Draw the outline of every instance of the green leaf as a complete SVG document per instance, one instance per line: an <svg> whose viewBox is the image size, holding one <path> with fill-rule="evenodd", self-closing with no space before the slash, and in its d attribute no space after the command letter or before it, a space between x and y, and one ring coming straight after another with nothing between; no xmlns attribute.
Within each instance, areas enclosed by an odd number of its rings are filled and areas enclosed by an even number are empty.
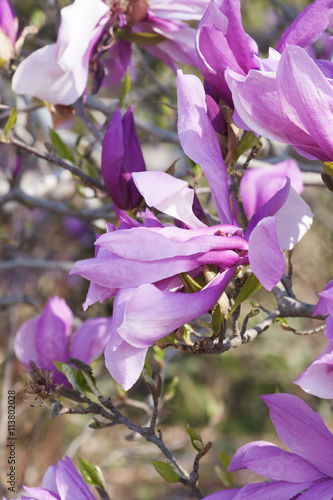
<svg viewBox="0 0 333 500"><path fill-rule="evenodd" d="M136 43L140 45L155 45L161 43L167 39L162 35L153 33L135 33L131 31L125 30L118 30L116 35L123 40L130 42Z"/></svg>
<svg viewBox="0 0 333 500"><path fill-rule="evenodd" d="M260 136L259 138L249 131L247 131L241 140L236 152L235 159L234 161L236 162L240 156L249 150L256 146L260 139Z"/></svg>
<svg viewBox="0 0 333 500"><path fill-rule="evenodd" d="M214 307L213 311L212 312L212 320L211 325L210 325L216 335L218 335L220 333L222 321L223 321L223 314L221 313L221 309L219 304L217 303Z"/></svg>
<svg viewBox="0 0 333 500"><path fill-rule="evenodd" d="M224 452L221 452L220 457L223 467L225 471L226 478L230 486L231 485L232 485L232 475L229 471L228 473L228 466L229 466L231 462L231 458Z"/></svg>
<svg viewBox="0 0 333 500"><path fill-rule="evenodd" d="M92 485L97 485L105 489L105 483L103 475L99 467L95 467L89 462L81 457L78 457L79 465L81 474L85 482Z"/></svg>
<svg viewBox="0 0 333 500"><path fill-rule="evenodd" d="M172 466L166 463L159 461L153 461L152 464L157 472L169 483L174 483L178 482L180 477L181 477L180 473Z"/></svg>
<svg viewBox="0 0 333 500"><path fill-rule="evenodd" d="M4 131L5 129L5 136L7 140L8 138L8 137L10 129L14 128L16 124L17 120L17 108L18 107L14 106L5 125Z"/></svg>
<svg viewBox="0 0 333 500"><path fill-rule="evenodd" d="M179 384L179 378L178 376L174 376L169 385L165 391L164 398L165 401L167 401L171 400L174 396L177 388Z"/></svg>
<svg viewBox="0 0 333 500"><path fill-rule="evenodd" d="M230 317L237 307L243 302L259 290L262 286L262 285L256 276L252 273L246 281L239 293L237 297L234 305L231 310L228 317Z"/></svg>
<svg viewBox="0 0 333 500"><path fill-rule="evenodd" d="M194 293L199 291L203 288L197 283L197 281L192 278L189 274L184 272L185 273L179 273L178 275L183 284L185 289L187 293Z"/></svg>
<svg viewBox="0 0 333 500"><path fill-rule="evenodd" d="M130 74L130 70L128 69L123 80L122 89L119 102L119 107L122 107L123 104L126 96L130 91L132 86L132 83Z"/></svg>
<svg viewBox="0 0 333 500"><path fill-rule="evenodd" d="M71 161L73 163L75 163L75 159L72 153L70 147L65 144L61 138L54 130L50 128L49 130L50 136L51 141L53 146L57 152L60 158Z"/></svg>
<svg viewBox="0 0 333 500"><path fill-rule="evenodd" d="M147 358L147 356L145 359L144 368L149 376L152 377L153 375L153 371L151 366Z"/></svg>
<svg viewBox="0 0 333 500"><path fill-rule="evenodd" d="M87 392L92 392L84 377L81 372L82 371L77 370L67 363L54 361L53 362L59 371L64 374L75 390L85 394Z"/></svg>
<svg viewBox="0 0 333 500"><path fill-rule="evenodd" d="M192 427L191 428L189 424L187 424L187 428L186 431L187 433L190 437L192 445L195 450L200 453L203 451L203 445L202 441L200 437Z"/></svg>

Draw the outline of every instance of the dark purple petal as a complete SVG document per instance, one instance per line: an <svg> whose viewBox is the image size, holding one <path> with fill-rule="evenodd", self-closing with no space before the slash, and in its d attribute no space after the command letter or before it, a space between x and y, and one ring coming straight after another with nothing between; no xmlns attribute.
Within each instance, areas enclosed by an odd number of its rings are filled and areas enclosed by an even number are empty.
<svg viewBox="0 0 333 500"><path fill-rule="evenodd" d="M332 478L327 480L321 481L316 484L312 486L305 492L301 496L301 500L312 500L316 499L325 500L332 500L333 496L333 482Z"/></svg>

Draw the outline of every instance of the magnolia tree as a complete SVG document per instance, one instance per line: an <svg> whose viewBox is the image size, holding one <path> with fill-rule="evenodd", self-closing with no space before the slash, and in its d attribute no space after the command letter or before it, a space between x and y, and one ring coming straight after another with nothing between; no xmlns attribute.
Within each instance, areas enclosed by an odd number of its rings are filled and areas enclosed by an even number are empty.
<svg viewBox="0 0 333 500"><path fill-rule="evenodd" d="M323 412L329 426L332 421L328 400L333 398L333 292L329 203L333 186L333 77L332 0L315 0L308 6L244 2L244 22L251 36L244 29L239 0L84 0L44 2L43 6L0 0L1 128L0 142L1 184L2 293L0 298L5 336L2 341L3 384L1 441L3 454L2 491L3 498L49 499L170 498L245 499L333 499L333 436L321 417L305 401ZM138 442L126 453L133 466L142 448L146 467L143 480L124 461L114 475L106 458L119 444L119 434ZM267 438L264 402L281 442L271 430L269 440L250 441L252 437ZM254 381L250 360L264 359ZM248 426L249 413L260 425ZM274 342L261 347L272 331ZM118 475L123 475L123 489L119 489ZM271 366L275 350L281 357ZM224 420L223 434L215 428ZM141 480L153 486L140 489Z"/></svg>

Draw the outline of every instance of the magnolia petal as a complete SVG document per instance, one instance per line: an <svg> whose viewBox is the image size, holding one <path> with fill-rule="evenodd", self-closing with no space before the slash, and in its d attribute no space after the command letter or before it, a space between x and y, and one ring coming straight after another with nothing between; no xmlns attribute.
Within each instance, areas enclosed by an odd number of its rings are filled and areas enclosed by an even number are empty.
<svg viewBox="0 0 333 500"><path fill-rule="evenodd" d="M203 289L195 293L183 293L163 292L153 285L147 284L138 287L128 301L125 309L124 320L120 327L117 329L122 338L132 345L141 348L146 348L154 344L155 342L193 319L198 317L207 312L213 307L231 279L235 271L235 267L233 267L219 274Z"/></svg>
<svg viewBox="0 0 333 500"><path fill-rule="evenodd" d="M201 166L211 188L212 196L220 218L221 223L231 223L232 220L229 200L227 171L222 157L220 148L213 128L207 113L207 109L204 89L199 79L192 75L184 75L180 70L178 73L178 130L180 142L184 151L190 158Z"/></svg>
<svg viewBox="0 0 333 500"><path fill-rule="evenodd" d="M324 474L333 478L333 436L325 425L321 416L313 411L307 404L295 396L288 394L270 394L262 397L269 409L271 419L281 440L290 450L306 460Z"/></svg>
<svg viewBox="0 0 333 500"><path fill-rule="evenodd" d="M72 337L70 354L70 357L76 358L89 365L90 365L93 360L102 354L109 339L111 334L110 327L110 318L92 318L85 321L75 332Z"/></svg>
<svg viewBox="0 0 333 500"><path fill-rule="evenodd" d="M62 68L57 63L57 55L58 49L55 43L35 51L19 65L14 74L12 81L12 85L13 91L19 94L25 94L35 96L52 104L58 104L69 105L76 101L78 97L82 94L86 85L88 74L88 64L77 72L77 79L75 79L71 71L64 72Z"/></svg>
<svg viewBox="0 0 333 500"><path fill-rule="evenodd" d="M228 468L228 471L233 471L242 468L246 468L257 474L264 476L272 480L281 481L287 481L293 483L299 483L307 481L314 481L327 477L320 472L307 461L295 454L282 450L278 446L262 441L249 443L238 450Z"/></svg>
<svg viewBox="0 0 333 500"><path fill-rule="evenodd" d="M105 360L106 366L110 373L121 386L125 390L129 390L139 378L144 365L147 347L141 348L134 347L121 338L117 331L119 327L122 323L124 318L124 312L128 301L133 294L135 289L120 290L115 300L113 316L111 320L111 336L105 350Z"/></svg>
<svg viewBox="0 0 333 500"><path fill-rule="evenodd" d="M292 499L296 495L313 484L311 482L297 483L292 483L285 481L276 481L278 482L266 483L254 483L245 485L234 498L236 500L271 500Z"/></svg>
<svg viewBox="0 0 333 500"><path fill-rule="evenodd" d="M42 487L53 492L54 493L58 494L58 489L56 483L56 467L53 463L51 466L49 466L45 474L44 475L42 482Z"/></svg>
<svg viewBox="0 0 333 500"><path fill-rule="evenodd" d="M56 472L56 481L59 493L61 500L72 500L75 498L82 500L95 500L95 498L90 491L88 487L81 476L76 469L70 459L66 456L64 460L59 460L58 465Z"/></svg>
<svg viewBox="0 0 333 500"><path fill-rule="evenodd" d="M292 121L297 124L307 132L318 145L323 154L317 156L324 161L331 161L333 153L333 141L331 133L329 131L333 126L333 89L328 80L317 66L309 55L302 48L295 46L288 46L283 53L278 68L276 77L278 93L285 112ZM301 146L295 137L294 143Z"/></svg>
<svg viewBox="0 0 333 500"><path fill-rule="evenodd" d="M26 321L21 325L16 334L14 346L15 354L21 363L27 368L29 368L29 363L32 359L37 365L38 361L38 356L36 348L36 339L38 327L40 316L37 316Z"/></svg>
<svg viewBox="0 0 333 500"><path fill-rule="evenodd" d="M159 17L163 19L172 20L181 20L185 21L194 20L200 20L210 0L192 0L189 3L188 0L172 0L167 2L159 0L150 0L149 5L149 9L154 15Z"/></svg>
<svg viewBox="0 0 333 500"><path fill-rule="evenodd" d="M163 172L151 172L137 172L133 173L133 179L138 189L150 207L154 207L160 211L185 223L189 228L194 229L206 227L193 213L192 204L193 206L194 190L189 188L187 182L175 178Z"/></svg>
<svg viewBox="0 0 333 500"><path fill-rule="evenodd" d="M291 187L286 201L283 205L275 214L277 235L281 249L291 250L302 238L311 227L313 220L313 214L310 208L297 192Z"/></svg>
<svg viewBox="0 0 333 500"><path fill-rule="evenodd" d="M253 230L249 239L249 259L252 271L267 290L271 291L275 285L279 282L283 275L285 268L285 262L284 257L280 249L279 241L276 232L276 221L274 217L268 217L261 220Z"/></svg>
<svg viewBox="0 0 333 500"><path fill-rule="evenodd" d="M75 0L72 4L66 7L61 10L61 22L58 34L57 43L58 49L57 62L64 71L70 70L80 63L89 47L91 40L94 35L94 29L104 15L108 13L109 7L100 0L89 0L88 4L86 0ZM106 17L103 24L107 21ZM101 32L101 28L97 31Z"/></svg>
<svg viewBox="0 0 333 500"><path fill-rule="evenodd" d="M309 45L316 41L327 28L329 25L333 10L333 4L332 0L316 0L303 10L283 34L275 49L281 52L289 45L296 45L302 47Z"/></svg>
<svg viewBox="0 0 333 500"><path fill-rule="evenodd" d="M38 487L34 488L23 486L24 490L29 494L29 497L23 496L22 495L22 499L35 500L59 500L59 495L50 491L46 489Z"/></svg>
<svg viewBox="0 0 333 500"><path fill-rule="evenodd" d="M42 368L54 369L53 361L66 361L68 356L68 345L71 333L73 317L72 312L64 300L58 297L54 297L49 299L40 316L36 337L36 347L38 355L38 366Z"/></svg>
<svg viewBox="0 0 333 500"><path fill-rule="evenodd" d="M323 351L293 383L297 384L306 392L321 398L328 399L333 399L333 340L330 340Z"/></svg>
<svg viewBox="0 0 333 500"><path fill-rule="evenodd" d="M320 298L318 302L314 311L313 316L320 315L324 315L325 317L328 313L331 316L333 316L333 281L332 279L326 286L323 290L323 291L319 293Z"/></svg>
<svg viewBox="0 0 333 500"><path fill-rule="evenodd" d="M333 496L333 479L328 479L312 486L300 496L302 500L312 500L316 499L325 500L332 500Z"/></svg>

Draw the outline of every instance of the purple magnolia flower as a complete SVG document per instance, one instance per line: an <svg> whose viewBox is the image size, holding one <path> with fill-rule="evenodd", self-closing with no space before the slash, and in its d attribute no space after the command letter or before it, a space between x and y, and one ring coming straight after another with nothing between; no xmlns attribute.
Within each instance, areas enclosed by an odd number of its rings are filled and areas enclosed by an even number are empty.
<svg viewBox="0 0 333 500"><path fill-rule="evenodd" d="M263 61L260 71L252 70L245 77L227 69L227 79L232 95L235 108L234 119L236 125L271 139L292 145L297 152L309 159L319 159L323 161L331 161L333 156L333 140L330 131L333 124L333 88L331 84L333 72L333 63L326 62L326 66L319 65L300 47L288 45L281 55L271 49L269 60Z"/></svg>
<svg viewBox="0 0 333 500"><path fill-rule="evenodd" d="M295 396L287 394L271 394L262 397L269 409L271 419L281 440L292 452L286 451L271 443L264 441L257 441L246 444L237 451L228 468L229 472L241 469L247 469L257 474L267 477L271 482L249 484L240 489L225 490L206 497L205 500L258 500L277 499L290 500L299 496L305 500L331 500L333 496L333 436L325 425L321 416L313 411L307 404Z"/></svg>
<svg viewBox="0 0 333 500"><path fill-rule="evenodd" d="M47 469L42 482L42 487L23 487L29 496L21 495L21 500L71 500L75 499L80 500L95 500L95 498L90 491L88 487L68 456L65 456L64 460L59 460L58 466L52 465Z"/></svg>
<svg viewBox="0 0 333 500"><path fill-rule="evenodd" d="M206 80L211 84L220 97L231 107L233 107L231 93L225 78L225 70L229 68L240 74L245 76L251 68L258 68L258 64L253 56L258 54L258 48L255 42L250 36L246 34L242 25L239 0L211 0L208 7L199 24L196 36L196 47L198 55L199 67Z"/></svg>
<svg viewBox="0 0 333 500"><path fill-rule="evenodd" d="M258 168L247 169L241 181L241 196L246 213L249 219L284 186L287 177L291 180L291 185L299 195L303 192L304 188L302 180L302 174L295 160L289 159L274 165Z"/></svg>
<svg viewBox="0 0 333 500"><path fill-rule="evenodd" d="M44 47L36 51L29 56L20 64L15 72L12 83L12 87L15 93L35 96L52 104L58 104L69 105L75 102L83 93L86 88L89 70L89 60L94 47L101 35L108 18L109 7L101 0L75 0L73 4L61 10L61 22L56 43Z"/></svg>
<svg viewBox="0 0 333 500"><path fill-rule="evenodd" d="M312 316L321 315L327 316L326 323L325 334L328 339L328 342L324 350L294 382L294 383L298 385L306 392L325 399L333 399L333 281L331 281L320 294L320 299Z"/></svg>
<svg viewBox="0 0 333 500"><path fill-rule="evenodd" d="M30 360L34 361L38 368L46 369L54 371L53 379L54 383L61 383L68 385L67 379L55 367L53 361L67 362L69 357L76 358L89 365L95 358L101 355L109 338L109 318L95 318L89 319L82 323L71 336L73 316L64 299L54 297L49 299L41 314L24 322L17 332L15 340L15 354L23 365L28 369Z"/></svg>
<svg viewBox="0 0 333 500"><path fill-rule="evenodd" d="M137 189L132 178L132 172L146 171L146 168L136 130L133 115L133 109L131 106L121 119L121 113L119 108L117 108L109 124L104 137L102 151L102 174L108 193L116 205L120 208L124 210L132 209L138 206L142 200L142 196Z"/></svg>
<svg viewBox="0 0 333 500"><path fill-rule="evenodd" d="M158 340L189 321L198 317L212 308L233 276L237 266L250 264L253 271L265 287L270 290L282 277L286 265L280 248L291 248L302 236L310 226L312 215L305 203L290 186L290 181L253 216L245 235L242 229L231 224L232 217L229 203L227 175L221 152L211 121L207 114L204 90L199 79L190 75L184 76L180 72L178 89L179 115L178 127L180 140L185 153L201 165L209 182L221 223L209 228L196 217L193 211L194 190L188 188L185 182L161 172L133 172L134 182L148 205L182 222L186 227L164 226L147 210L144 225L127 221L119 229L109 226L108 232L97 239L98 252L95 258L78 262L71 271L91 280L91 285L85 306L115 295L114 311L111 328L111 337L105 351L107 368L125 389L130 388L140 375L147 349ZM195 278L203 273L203 265L214 264L218 271L214 279L199 291L191 294L185 293L179 274L188 273Z"/></svg>

